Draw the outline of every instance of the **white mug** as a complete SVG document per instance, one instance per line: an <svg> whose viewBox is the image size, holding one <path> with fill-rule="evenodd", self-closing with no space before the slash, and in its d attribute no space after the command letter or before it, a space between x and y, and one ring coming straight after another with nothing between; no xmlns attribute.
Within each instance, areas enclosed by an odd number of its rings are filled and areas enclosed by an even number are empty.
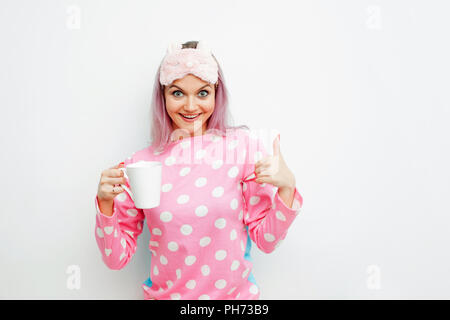
<svg viewBox="0 0 450 320"><path fill-rule="evenodd" d="M144 209L148 209L160 206L161 178L162 180L162 163L157 161L139 161L128 165L126 168L118 168L124 172L124 176L128 179L131 189L131 190L125 185L121 183L121 187L127 191L134 203L136 208Z"/></svg>

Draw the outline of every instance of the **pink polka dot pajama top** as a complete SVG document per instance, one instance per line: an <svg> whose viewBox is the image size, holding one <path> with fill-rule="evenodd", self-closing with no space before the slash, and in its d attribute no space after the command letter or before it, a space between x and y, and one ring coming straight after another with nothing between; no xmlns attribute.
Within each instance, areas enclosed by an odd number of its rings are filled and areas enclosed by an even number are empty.
<svg viewBox="0 0 450 320"><path fill-rule="evenodd" d="M125 166L138 161L160 161L162 166L161 198L159 207L148 209L136 208L128 193L124 191L115 197L113 215L109 218L99 210L97 195L95 199L96 215L95 235L104 263L111 269L119 270L127 265L136 250L137 237L142 233L145 218L150 232L149 248L152 254L149 278L142 284L144 299L212 299L216 300L237 299L245 300L259 299L260 292L252 273L252 260L250 256L251 240L265 253L271 253L286 236L289 227L301 209L303 200L296 188L292 208L287 206L279 196L276 187L270 184L260 184L253 181L255 163L268 154L260 139L251 135L247 129L228 130L227 136L211 133L182 139L172 143L164 152L156 152L151 146L135 153L125 161Z"/></svg>

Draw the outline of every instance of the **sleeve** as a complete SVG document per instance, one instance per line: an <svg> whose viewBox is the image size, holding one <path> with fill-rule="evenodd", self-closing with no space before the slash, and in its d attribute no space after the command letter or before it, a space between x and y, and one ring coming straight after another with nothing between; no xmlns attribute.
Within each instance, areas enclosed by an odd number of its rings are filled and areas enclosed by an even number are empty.
<svg viewBox="0 0 450 320"><path fill-rule="evenodd" d="M278 243L286 237L288 229L299 212L303 204L303 199L297 189L294 190L294 198L292 207L288 207L279 196L277 187L267 183L260 184L254 181L255 177L254 171L256 162L268 155L268 154L261 140L247 136L247 143L246 158L244 166L244 174L241 182L244 202L244 224L248 227L249 235L258 248L267 253L274 251Z"/></svg>
<svg viewBox="0 0 450 320"><path fill-rule="evenodd" d="M100 211L98 201L97 194L95 197L96 218L95 231L95 235L96 241L104 262L110 269L119 270L125 267L131 259L136 250L137 238L142 233L145 216L142 209L137 208L126 190L114 197L113 203L114 207L113 211L113 215L109 217ZM125 162L125 166L133 162L129 157ZM126 187L131 188L127 179Z"/></svg>

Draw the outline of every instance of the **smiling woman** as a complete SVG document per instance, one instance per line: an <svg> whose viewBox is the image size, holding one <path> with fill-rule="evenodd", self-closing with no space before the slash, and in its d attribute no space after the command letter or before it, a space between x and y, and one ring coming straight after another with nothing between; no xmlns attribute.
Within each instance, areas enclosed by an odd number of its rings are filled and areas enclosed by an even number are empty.
<svg viewBox="0 0 450 320"><path fill-rule="evenodd" d="M167 113L171 117L173 129L185 129L192 135L201 135L207 130L207 121L214 111L215 103L215 90L214 86L193 75L189 74L184 77L175 81L168 87L164 87L164 94Z"/></svg>
<svg viewBox="0 0 450 320"><path fill-rule="evenodd" d="M198 41L189 41L177 47L169 46L167 54L162 61L155 78L152 102L152 120L151 139L155 148L162 151L174 140L174 131L181 128L191 136L202 135L208 130L212 130L225 136L227 129L249 129L246 125L232 126L232 118L228 106L228 94L223 73L215 56L207 48L197 48L207 54L203 56L194 56L190 53L196 53ZM179 51L178 56L182 57L185 64L182 75L178 69L179 63L170 52L177 52L178 49L184 49Z"/></svg>
<svg viewBox="0 0 450 320"><path fill-rule="evenodd" d="M108 267L115 270L121 269L127 265L137 248L137 238L142 233L145 221L152 236L148 247L152 253L149 278L142 284L145 299L259 299L259 288L252 272L253 268L250 252L252 240L263 252L271 253L286 236L289 227L297 215L304 201L295 187L295 178L283 159L279 147L279 139L274 141L274 155L270 158L262 143L254 142L249 132L228 125L228 106L227 92L220 67L210 51L200 42L190 42L183 45L170 46L157 74L153 99L152 145L136 152L124 161L124 167L142 161L160 162L162 170L160 204L154 208L137 208L130 195L113 184L122 182L131 188L130 183L117 166L105 171L99 185L96 224L96 238L103 260ZM180 142L174 132L187 133Z"/></svg>

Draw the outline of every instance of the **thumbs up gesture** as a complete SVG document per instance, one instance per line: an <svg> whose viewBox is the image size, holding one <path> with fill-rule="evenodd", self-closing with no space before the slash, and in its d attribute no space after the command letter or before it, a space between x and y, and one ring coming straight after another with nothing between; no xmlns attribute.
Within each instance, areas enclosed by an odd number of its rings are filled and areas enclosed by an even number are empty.
<svg viewBox="0 0 450 320"><path fill-rule="evenodd" d="M294 175L289 169L286 164L282 156L280 149L280 135L273 141L273 156L268 156L262 159L255 163L255 171L256 178L254 181L258 183L268 183L279 188L287 188L294 189L296 184Z"/></svg>

